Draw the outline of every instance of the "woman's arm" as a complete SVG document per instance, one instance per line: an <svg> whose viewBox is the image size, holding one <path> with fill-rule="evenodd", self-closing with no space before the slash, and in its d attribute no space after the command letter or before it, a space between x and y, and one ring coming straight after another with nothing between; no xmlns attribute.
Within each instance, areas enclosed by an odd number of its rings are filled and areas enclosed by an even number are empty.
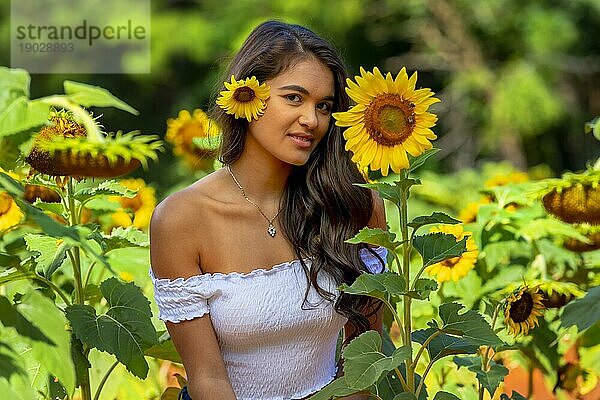
<svg viewBox="0 0 600 400"><path fill-rule="evenodd" d="M387 225L385 215L385 211L384 202L376 192L372 190L373 202L373 211L367 227L376 228L387 229ZM381 336L383 327L383 305L378 312L369 317L370 325L370 330L376 330ZM344 328L344 341L353 336L357 332L349 321ZM368 400L371 396L356 394L350 396L344 397L341 399L350 400ZM339 368L336 378L342 376L343 374L342 368Z"/></svg>
<svg viewBox="0 0 600 400"><path fill-rule="evenodd" d="M196 244L201 238L197 237L199 229L192 227L200 221L190 217L189 211L190 203L185 194L177 193L167 198L157 206L152 217L150 229L151 233L150 248L152 269L157 278L165 278L174 279L180 277L186 278L201 273L199 256ZM177 323L167 322L165 323L175 346L182 359L186 371L188 383L188 393L193 400L236 400L223 360L209 314L205 314L201 317Z"/></svg>

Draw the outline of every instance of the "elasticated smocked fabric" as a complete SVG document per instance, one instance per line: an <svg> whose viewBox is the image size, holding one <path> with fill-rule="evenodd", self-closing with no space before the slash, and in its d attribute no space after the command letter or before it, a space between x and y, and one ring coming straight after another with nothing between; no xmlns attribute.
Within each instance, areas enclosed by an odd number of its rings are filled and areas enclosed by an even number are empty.
<svg viewBox="0 0 600 400"><path fill-rule="evenodd" d="M188 278L164 279L156 278L150 270L160 319L176 323L209 314L220 346L222 356L233 388L238 400L283 400L303 398L319 390L333 380L337 372L336 361L336 348L338 336L348 319L335 311L333 304L320 296L311 285L306 304L302 305L308 283L299 259L276 265L268 269L257 269L247 273L218 273L197 275ZM361 249L361 258L369 270L374 273L383 272L378 258L366 249ZM325 273L319 273L318 280L320 286L330 292L339 295L334 279ZM377 246L374 251L385 261L388 250ZM310 268L311 260L307 258L304 263Z"/></svg>

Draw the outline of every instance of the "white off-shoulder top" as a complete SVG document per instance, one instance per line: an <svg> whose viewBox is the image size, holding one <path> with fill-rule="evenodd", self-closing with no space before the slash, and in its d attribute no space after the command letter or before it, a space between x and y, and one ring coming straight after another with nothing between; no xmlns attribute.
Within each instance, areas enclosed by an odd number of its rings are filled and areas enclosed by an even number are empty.
<svg viewBox="0 0 600 400"><path fill-rule="evenodd" d="M299 260L277 264L269 269L257 269L247 273L209 273L174 280L156 278L150 270L160 319L174 323L199 317L209 313L219 343L222 356L234 391L238 400L267 400L300 399L317 391L332 381L337 374L336 357L337 338L348 319L335 311L332 303L319 296L311 285L306 305L302 308L307 281ZM372 273L382 271L380 260L366 249L361 249L361 259ZM323 272L318 274L318 282L321 287L338 296L339 292L333 278ZM376 246L375 251L385 262L387 249ZM307 258L304 263L310 268L311 260Z"/></svg>

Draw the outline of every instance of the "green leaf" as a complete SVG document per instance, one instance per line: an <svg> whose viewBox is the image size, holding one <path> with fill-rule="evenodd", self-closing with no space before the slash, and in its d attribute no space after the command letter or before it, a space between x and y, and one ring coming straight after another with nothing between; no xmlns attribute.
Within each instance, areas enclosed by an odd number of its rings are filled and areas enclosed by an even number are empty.
<svg viewBox="0 0 600 400"><path fill-rule="evenodd" d="M395 400L416 400L416 398L414 395L414 394L408 392L404 392L397 395L392 399Z"/></svg>
<svg viewBox="0 0 600 400"><path fill-rule="evenodd" d="M21 261L19 257L15 255L0 252L0 268L14 268L19 266Z"/></svg>
<svg viewBox="0 0 600 400"><path fill-rule="evenodd" d="M580 332L591 326L600 319L600 286L595 286L597 287L590 288L588 292L584 297L571 302L565 306L561 321L561 326L568 327L576 325Z"/></svg>
<svg viewBox="0 0 600 400"><path fill-rule="evenodd" d="M106 180L94 187L88 187L80 189L74 194L74 198L82 203L86 202L97 196L104 195L110 195L131 198L135 197L138 191L127 188L114 180Z"/></svg>
<svg viewBox="0 0 600 400"><path fill-rule="evenodd" d="M0 137L12 135L47 123L50 110L50 106L39 101L31 101L25 97L20 97L12 102L0 112Z"/></svg>
<svg viewBox="0 0 600 400"><path fill-rule="evenodd" d="M549 326L547 321L541 316L538 320L538 325L532 338L530 345L542 355L547 358L550 365L550 370L557 371L559 367L560 356L558 352L558 336Z"/></svg>
<svg viewBox="0 0 600 400"><path fill-rule="evenodd" d="M431 340L427 347L428 352L432 361L436 361L442 358L450 355L469 354L475 354L479 348L462 338L443 333ZM412 340L422 344L437 331L434 327L415 331L411 335Z"/></svg>
<svg viewBox="0 0 600 400"><path fill-rule="evenodd" d="M457 224L462 222L458 220L451 217L444 213L440 212L434 212L429 216L419 216L413 219L408 225L416 230L417 229L425 225L432 224Z"/></svg>
<svg viewBox="0 0 600 400"><path fill-rule="evenodd" d="M73 247L69 242L39 234L26 234L24 237L27 244L27 249L37 254L33 257L36 259L38 268L44 269L44 276L49 279L54 272L60 267L66 258L67 254L67 251Z"/></svg>
<svg viewBox="0 0 600 400"><path fill-rule="evenodd" d="M18 98L23 97L29 98L30 77L29 73L23 69L11 69L6 67L0 66L0 113L11 103Z"/></svg>
<svg viewBox="0 0 600 400"><path fill-rule="evenodd" d="M392 201L393 203L397 205L401 203L402 193L404 191L408 192L411 186L421 184L420 180L416 179L409 178L405 178L398 181L395 181L393 185L385 182L381 182L362 184L355 184L359 186L375 190L376 190L382 198ZM408 193L407 196L408 199Z"/></svg>
<svg viewBox="0 0 600 400"><path fill-rule="evenodd" d="M27 375L26 373L17 363L14 357L7 354L0 353L0 378L4 378L9 380L13 374Z"/></svg>
<svg viewBox="0 0 600 400"><path fill-rule="evenodd" d="M198 148L203 150L214 151L219 149L221 145L221 135L217 136L195 137L192 140L193 145Z"/></svg>
<svg viewBox="0 0 600 400"><path fill-rule="evenodd" d="M24 191L24 187L17 181L9 175L3 172L0 172L0 188L6 191L14 197L23 197Z"/></svg>
<svg viewBox="0 0 600 400"><path fill-rule="evenodd" d="M437 291L438 287L437 282L431 279L427 278L419 278L415 283L414 289L406 293L409 297L417 299L422 300L428 299L431 292L433 291Z"/></svg>
<svg viewBox="0 0 600 400"><path fill-rule="evenodd" d="M352 238L345 241L348 243L354 244L365 243L373 245L382 246L390 250L390 251L394 251L401 243L395 241L396 238L394 233L384 230L380 228L363 228Z"/></svg>
<svg viewBox="0 0 600 400"><path fill-rule="evenodd" d="M400 296L404 294L406 290L406 281L404 277L393 272L386 272L379 274L361 274L350 287L345 284L341 284L338 289L349 294L362 295L366 295L383 300L390 301L391 296Z"/></svg>
<svg viewBox="0 0 600 400"><path fill-rule="evenodd" d="M39 361L46 370L56 376L68 392L73 393L75 386L75 375L73 366L70 355L70 333L67 329L68 325L67 321L62 311L49 299L37 291L31 291L21 298L21 302L16 308L30 321L35 321L36 325L55 345L51 345L41 341L31 341L31 352L34 359Z"/></svg>
<svg viewBox="0 0 600 400"><path fill-rule="evenodd" d="M406 358L410 356L411 348L406 345L395 350L391 356L387 356L381 352L382 346L382 339L378 332L370 330L364 333L350 342L350 344L343 350L342 354L345 360L344 365L344 377L348 385L354 388L362 390L367 388L376 383L384 373L392 370L400 365Z"/></svg>
<svg viewBox="0 0 600 400"><path fill-rule="evenodd" d="M104 251L106 253L112 250L123 248L138 247L148 247L149 243L148 234L132 226L127 228L119 227L114 228L110 235L103 238L103 240L107 247Z"/></svg>
<svg viewBox="0 0 600 400"><path fill-rule="evenodd" d="M72 81L66 80L64 82L64 90L69 100L85 107L95 106L100 107L114 107L128 112L135 115L139 115L139 112L124 102L113 95L106 89L100 87Z"/></svg>
<svg viewBox="0 0 600 400"><path fill-rule="evenodd" d="M153 357L158 359L167 360L181 364L182 362L181 358L174 345L170 337L168 340L164 340L153 346L144 351L145 356Z"/></svg>
<svg viewBox="0 0 600 400"><path fill-rule="evenodd" d="M361 390L349 387L345 380L344 376L343 376L334 380L324 387L318 392L307 399L308 400L328 400L339 397L346 396L356 393Z"/></svg>
<svg viewBox="0 0 600 400"><path fill-rule="evenodd" d="M530 241L538 240L544 237L553 236L558 236L572 238L588 244L589 239L583 235L571 224L566 223L554 218L538 218L540 219L535 219L522 226L517 232L517 237L521 236L526 238Z"/></svg>
<svg viewBox="0 0 600 400"><path fill-rule="evenodd" d="M415 236L413 240L413 247L419 252L423 258L423 265L428 266L447 259L460 256L462 254L466 251L466 245L467 239L466 235L461 241L456 241L456 237L454 235L437 232L425 235Z"/></svg>
<svg viewBox="0 0 600 400"><path fill-rule="evenodd" d="M8 298L0 295L0 322L6 327L13 327L21 335L37 341L41 341L50 345L55 345L55 343L45 335L40 329L35 326L23 316L11 302Z"/></svg>
<svg viewBox="0 0 600 400"><path fill-rule="evenodd" d="M588 133L592 132L594 136L597 140L600 140L600 117L596 117L591 121L586 123L584 129L585 133Z"/></svg>
<svg viewBox="0 0 600 400"><path fill-rule="evenodd" d="M441 304L439 308L439 315L443 322L442 331L449 334L462 337L471 344L475 346L499 346L504 344L496 335L490 326L480 314L474 310L469 310L461 314L458 312L465 307L461 304L454 302Z"/></svg>
<svg viewBox="0 0 600 400"><path fill-rule="evenodd" d="M468 368L471 371L476 373L476 376L481 385L493 396L495 391L508 373L508 369L492 360L490 362L490 367L489 371L483 371L481 367L481 356L468 356L466 357L454 357L454 361L459 367L463 366Z"/></svg>
<svg viewBox="0 0 600 400"><path fill-rule="evenodd" d="M46 211L51 212L57 215L63 215L64 208L62 204L60 203L50 203L44 202L39 199L37 199L33 204L33 206L43 211Z"/></svg>
<svg viewBox="0 0 600 400"><path fill-rule="evenodd" d="M68 307L66 312L77 338L87 345L109 353L115 355L120 362L124 364L129 371L143 380L148 374L148 365L144 357L144 350L156 345L158 341L156 332L151 321L151 315L150 304L139 288L132 283L121 283L115 278L110 278L101 283L100 290L108 303L109 308L106 314L97 315L93 307L85 305L73 305Z"/></svg>
<svg viewBox="0 0 600 400"><path fill-rule="evenodd" d="M410 172L414 171L424 164L426 161L428 159L435 154L441 150L436 148L432 148L427 150L426 150L420 155L414 158L413 157L409 155Z"/></svg>
<svg viewBox="0 0 600 400"><path fill-rule="evenodd" d="M441 392L436 393L436 394L433 400L461 400L460 398L453 394L452 393L440 391Z"/></svg>
<svg viewBox="0 0 600 400"><path fill-rule="evenodd" d="M50 374L49 373L47 384L50 399L63 399L67 398L67 394L65 389L58 379Z"/></svg>

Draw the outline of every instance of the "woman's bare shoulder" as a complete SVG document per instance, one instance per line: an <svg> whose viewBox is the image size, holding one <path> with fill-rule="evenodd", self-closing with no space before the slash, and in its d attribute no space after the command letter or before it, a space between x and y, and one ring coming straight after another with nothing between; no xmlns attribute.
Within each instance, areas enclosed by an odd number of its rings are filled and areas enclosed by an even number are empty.
<svg viewBox="0 0 600 400"><path fill-rule="evenodd" d="M212 173L197 181L191 185L172 193L163 199L156 207L153 214L152 221L155 225L174 225L180 228L189 225L193 226L211 214L210 210L215 208L224 201L217 195L223 191L220 188L222 184L221 172L217 171Z"/></svg>

